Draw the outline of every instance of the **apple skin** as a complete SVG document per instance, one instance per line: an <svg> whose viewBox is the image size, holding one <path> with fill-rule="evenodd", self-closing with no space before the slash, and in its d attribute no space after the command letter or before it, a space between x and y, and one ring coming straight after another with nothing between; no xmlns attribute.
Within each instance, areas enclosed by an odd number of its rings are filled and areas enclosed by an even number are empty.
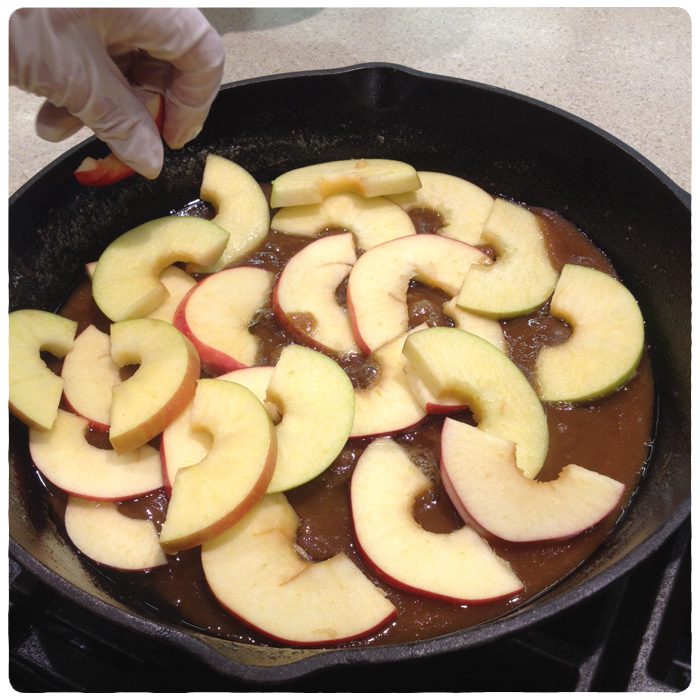
<svg viewBox="0 0 700 700"><path fill-rule="evenodd" d="M136 174L133 169L125 164L114 154L110 154L104 158L96 159L89 157L85 158L74 172L75 179L82 185L90 187L105 187L119 182ZM159 132L162 132L165 102L162 95L142 88L138 93L155 122Z"/></svg>
<svg viewBox="0 0 700 700"><path fill-rule="evenodd" d="M39 353L46 351L57 357L64 357L72 348L77 328L76 322L50 312L36 309L24 309L11 312L8 319L9 379L8 403L10 412L28 426L48 430L52 427L58 412L63 390L63 379L55 374L44 362Z"/></svg>
<svg viewBox="0 0 700 700"><path fill-rule="evenodd" d="M197 546L219 535L240 520L264 496L274 473L277 455L277 441L273 424L264 406L252 392L238 383L213 379L200 379L198 384L192 409L192 424L195 429L205 430L213 436L211 448L200 462L180 469L176 472L165 520L160 533L161 546L165 552L173 554Z"/></svg>
<svg viewBox="0 0 700 700"><path fill-rule="evenodd" d="M113 388L110 421L110 442L119 455L141 446L163 432L166 426L179 415L192 399L200 373L200 361L196 350L187 338L169 323L155 319L136 319L112 324L110 330L112 359L120 367L133 364L141 364L133 376ZM142 401L144 396L150 400L147 405Z"/></svg>
<svg viewBox="0 0 700 700"><path fill-rule="evenodd" d="M76 548L85 556L103 566L124 571L147 571L167 564L167 558L160 548L156 528L151 521L134 519L121 514L115 503L92 501L69 495L64 520L68 537Z"/></svg>
<svg viewBox="0 0 700 700"><path fill-rule="evenodd" d="M248 329L257 312L268 300L274 280L274 273L251 266L241 266L220 271L202 279L184 296L175 313L173 323L192 343L198 352L202 366L208 374L219 375L254 365L259 341Z"/></svg>
<svg viewBox="0 0 700 700"><path fill-rule="evenodd" d="M596 526L617 508L625 492L625 485L604 475L573 464L564 466L555 480L540 482L525 477L515 464L515 446L512 442L489 435L472 426L446 418L441 435L441 479L451 501L463 519L489 540L521 544L536 544L567 541Z"/></svg>
<svg viewBox="0 0 700 700"><path fill-rule="evenodd" d="M207 582L213 595L227 612L267 637L280 643L297 647L315 647L338 644L365 637L387 626L397 614L397 609L375 585L341 552L326 560L315 562L304 556L296 546L296 534L299 524L298 516L282 493L265 496L262 501L231 529L202 546L202 564Z"/></svg>
<svg viewBox="0 0 700 700"><path fill-rule="evenodd" d="M459 604L482 604L512 597L522 592L524 586L505 560L498 557L484 540L467 525L448 533L433 533L425 530L414 520L413 509L416 499L431 487L431 481L412 461L404 449L390 438L377 438L364 450L356 466L351 479L351 510L358 547L365 559L381 577L395 587L420 595Z"/></svg>

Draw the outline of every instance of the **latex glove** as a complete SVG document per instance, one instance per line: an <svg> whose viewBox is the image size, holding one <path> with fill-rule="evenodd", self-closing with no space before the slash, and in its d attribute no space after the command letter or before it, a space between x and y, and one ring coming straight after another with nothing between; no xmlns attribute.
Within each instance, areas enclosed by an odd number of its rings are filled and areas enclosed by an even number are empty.
<svg viewBox="0 0 700 700"><path fill-rule="evenodd" d="M121 161L148 178L157 178L163 163L163 140L173 149L181 148L200 132L221 82L225 55L221 38L198 10L169 8L65 9L31 9L19 9L11 16L9 26L10 58L10 84L46 98L37 118L37 133L46 140L59 141L73 134L85 125L107 144ZM165 118L161 135L133 85L139 85L161 92L165 98Z"/></svg>

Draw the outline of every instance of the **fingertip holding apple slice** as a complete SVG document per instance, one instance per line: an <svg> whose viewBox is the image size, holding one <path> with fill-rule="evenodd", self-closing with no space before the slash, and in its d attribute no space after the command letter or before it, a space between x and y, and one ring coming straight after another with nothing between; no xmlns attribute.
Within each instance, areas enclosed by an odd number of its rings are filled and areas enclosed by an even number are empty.
<svg viewBox="0 0 700 700"><path fill-rule="evenodd" d="M355 438L386 435L405 430L421 422L426 417L426 411L417 401L408 382L405 371L407 361L402 352L406 334L400 336L374 351L370 358L378 368L379 374L378 379L366 389L355 389L355 414L350 437Z"/></svg>
<svg viewBox="0 0 700 700"><path fill-rule="evenodd" d="M135 373L126 380L113 387L109 439L115 450L121 454L140 447L161 433L170 422L185 408L193 397L200 372L200 361L196 350L187 338L171 324L160 320L143 318L113 323L110 328L111 356L117 366L140 365Z"/></svg>
<svg viewBox="0 0 700 700"><path fill-rule="evenodd" d="M211 447L211 436L208 431L196 428L192 422L192 402L165 428L161 439L160 452L163 471L163 480L166 493L170 496L177 471L181 468L200 462ZM277 408L266 400L266 392L274 368L269 366L254 366L233 371L217 377L221 381L230 381L240 384L251 391L264 405L274 423L279 422L280 418Z"/></svg>
<svg viewBox="0 0 700 700"><path fill-rule="evenodd" d="M64 383L64 397L71 410L89 421L92 428L106 433L109 429L113 387L121 382L119 367L113 361L110 354L110 337L91 324L78 334L72 348L65 356L61 373Z"/></svg>
<svg viewBox="0 0 700 700"><path fill-rule="evenodd" d="M442 225L436 233L473 245L480 243L485 223L491 211L494 200L492 196L476 185L462 178L445 173L425 171L418 171L421 187L413 191L398 195L393 195L389 198L407 212L416 209L427 209L440 214Z"/></svg>
<svg viewBox="0 0 700 700"><path fill-rule="evenodd" d="M315 164L287 171L272 181L271 206L275 208L319 203L331 195L342 193L352 193L365 197L385 196L418 189L421 185L417 172L413 166L398 160L366 158L332 161Z"/></svg>
<svg viewBox="0 0 700 700"><path fill-rule="evenodd" d="M212 374L221 374L254 364L259 344L257 337L250 332L249 328L257 312L269 300L274 280L274 274L266 270L250 266L241 266L215 273L206 277L190 290L180 303L174 317L174 326L188 337L198 351L203 367Z"/></svg>
<svg viewBox="0 0 700 700"><path fill-rule="evenodd" d="M564 467L554 481L540 482L525 477L515 464L515 447L512 442L495 437L473 427L447 418L441 436L441 471L445 487L454 505L465 519L490 535L509 542L528 543L570 539L593 527L609 515L619 504L625 489L623 484L607 476L573 464Z"/></svg>
<svg viewBox="0 0 700 700"><path fill-rule="evenodd" d="M355 194L335 194L328 197L318 204L282 208L274 215L271 225L273 229L292 236L317 237L325 230L338 228L352 232L359 249L366 250L393 239L416 234L415 227L409 215L400 207L387 198L379 197L366 198Z"/></svg>
<svg viewBox="0 0 700 700"><path fill-rule="evenodd" d="M200 190L200 198L213 206L216 212L212 221L230 234L225 248L214 262L192 261L187 270L194 273L216 272L232 265L259 246L269 232L270 220L270 208L264 192L253 176L245 169L227 158L214 154L209 154L206 158Z"/></svg>
<svg viewBox="0 0 700 700"><path fill-rule="evenodd" d="M403 353L407 357L411 370L424 382L431 394L439 399L446 397L458 399L469 406L480 429L491 435L510 440L516 444L518 466L527 477L534 478L542 468L548 450L549 436L546 416L538 395L525 376L509 357L483 338L459 329L444 327L434 327L409 334L404 344Z"/></svg>
<svg viewBox="0 0 700 700"><path fill-rule="evenodd" d="M431 487L431 481L411 460L403 449L390 438L378 438L367 447L358 461L351 480L351 506L353 523L359 546L364 556L377 571L394 585L425 596L435 597L455 603L484 603L514 596L523 590L523 584L505 561L496 555L487 543L468 526L446 533L433 533L423 529L414 519L413 510L417 498Z"/></svg>
<svg viewBox="0 0 700 700"><path fill-rule="evenodd" d="M158 489L163 484L158 451L147 445L121 455L112 450L95 447L87 441L86 433L90 425L86 419L60 409L51 430L30 429L29 446L32 459L38 470L54 485L71 494L95 500L120 500L134 498Z"/></svg>
<svg viewBox="0 0 700 700"><path fill-rule="evenodd" d="M288 345L283 350L272 374L267 391L267 399L278 407L282 417L276 428L278 450L275 471L267 492L286 491L309 481L326 469L339 454L349 437L353 422L355 403L353 386L348 376L336 362L321 352L299 345Z"/></svg>
<svg viewBox="0 0 700 700"><path fill-rule="evenodd" d="M496 260L492 266L472 265L466 273L463 286L457 298L457 305L465 310L497 318L514 317L528 313L541 305L551 296L558 278L558 273L551 263L548 248L536 216L525 208L503 199L496 199L483 231L482 241L493 246L496 252Z"/></svg>
<svg viewBox="0 0 700 700"><path fill-rule="evenodd" d="M160 542L164 552L173 553L200 545L205 541L220 534L239 520L263 497L272 477L276 459L276 438L273 424L264 406L252 392L238 383L214 379L201 379L198 384L192 409L192 425L197 430L204 430L211 435L211 447L200 462L180 469L176 472L165 520L160 533Z"/></svg>
<svg viewBox="0 0 700 700"><path fill-rule="evenodd" d="M222 535L203 544L201 558L206 580L213 594L222 606L235 616L272 639L297 646L316 646L341 643L365 637L387 625L397 615L397 610L380 589L374 585L343 552L323 561L315 562L301 555L296 543L296 535L299 523L298 517L283 494L267 495L243 520Z"/></svg>
<svg viewBox="0 0 700 700"><path fill-rule="evenodd" d="M643 354L645 333L643 318L635 298L623 284L608 274L594 269L578 265L567 264L563 268L550 304L550 313L568 323L573 333L561 344L541 349L535 364L536 378L542 400L561 402L583 402L603 397L622 387L635 373Z"/></svg>
<svg viewBox="0 0 700 700"><path fill-rule="evenodd" d="M276 282L273 293L273 309L277 319L296 341L322 351L341 354L359 352L353 337L351 324L346 311L336 298L337 289L347 277L357 259L353 234L347 233L319 238L303 248L290 259Z"/></svg>
<svg viewBox="0 0 700 700"><path fill-rule="evenodd" d="M9 381L8 403L10 411L26 425L49 431L56 418L63 392L64 380L50 369L41 357L43 351L59 358L64 357L72 348L78 324L74 321L50 312L36 309L24 309L11 312L8 319Z"/></svg>
<svg viewBox="0 0 700 700"><path fill-rule="evenodd" d="M406 298L409 282L413 279L432 287L437 287L453 297L460 291L467 269L471 266L489 263L491 259L478 249L456 240L430 234L418 234L390 241L364 252L358 259L349 276L347 291L347 303L356 340L362 351L368 354L408 330L409 322Z"/></svg>
<svg viewBox="0 0 700 700"><path fill-rule="evenodd" d="M65 525L68 537L80 552L99 564L120 570L135 571L145 571L167 564L167 558L160 546L155 526L152 521L134 519L122 514L115 503L94 501L69 496L65 513Z"/></svg>
<svg viewBox="0 0 700 700"><path fill-rule="evenodd" d="M74 172L74 176L79 183L85 186L102 187L114 184L136 174L135 170L121 161L113 152L106 157L97 159L90 157L85 158ZM144 88L136 88L136 92L153 118L159 132L163 130L165 100L161 94Z"/></svg>
<svg viewBox="0 0 700 700"><path fill-rule="evenodd" d="M217 259L227 244L228 234L224 229L209 221L197 217L167 216L144 223L122 234L107 247L98 260L92 277L92 293L96 304L107 317L115 322L147 316L168 298L169 292L159 277L164 269L175 262L195 261L205 264Z"/></svg>

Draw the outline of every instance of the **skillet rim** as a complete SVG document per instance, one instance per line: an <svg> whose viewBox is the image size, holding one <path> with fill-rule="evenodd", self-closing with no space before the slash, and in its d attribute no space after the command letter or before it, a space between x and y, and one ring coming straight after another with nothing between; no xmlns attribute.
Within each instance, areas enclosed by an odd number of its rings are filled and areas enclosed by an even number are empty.
<svg viewBox="0 0 700 700"><path fill-rule="evenodd" d="M375 647L303 649L298 660L271 666L254 666L236 661L220 653L206 642L207 636L162 622L157 622L99 599L63 578L42 564L10 536L10 555L38 578L70 600L116 624L186 650L208 665L227 675L257 683L277 683L296 679L315 671L340 665L399 661L416 655L429 656L456 650L463 650L490 642L547 619L585 599L598 593L652 555L690 516L690 499L690 495L677 508L673 515L632 550L609 567L569 590L544 602L537 598L506 616L468 629L424 641ZM221 86L221 92L249 85L282 81L292 78L340 75L353 72L372 71L395 71L423 80L464 85L516 99L559 116L580 126L625 152L670 190L685 208L690 210L690 195L654 164L620 139L572 113L534 98L501 88L456 77L425 72L393 63L371 62L336 68L290 72L251 78L227 83ZM48 172L64 161L98 140L92 136L67 151L43 168L12 195L9 200L10 212L14 203Z"/></svg>

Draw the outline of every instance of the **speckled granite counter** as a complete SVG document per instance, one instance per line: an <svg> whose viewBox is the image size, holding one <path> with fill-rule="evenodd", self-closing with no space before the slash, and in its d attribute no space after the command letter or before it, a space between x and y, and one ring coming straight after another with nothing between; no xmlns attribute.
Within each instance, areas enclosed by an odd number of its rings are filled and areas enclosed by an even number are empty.
<svg viewBox="0 0 700 700"><path fill-rule="evenodd" d="M228 54L224 82L283 72L331 68L376 61L395 63L426 72L458 77L496 86L536 98L582 117L633 147L686 190L690 190L691 148L691 17L681 8L241 8L203 10L224 38ZM42 142L34 132L34 118L41 100L12 88L9 95L9 152L8 185L10 194L65 150L90 135L85 129L61 145Z"/></svg>

